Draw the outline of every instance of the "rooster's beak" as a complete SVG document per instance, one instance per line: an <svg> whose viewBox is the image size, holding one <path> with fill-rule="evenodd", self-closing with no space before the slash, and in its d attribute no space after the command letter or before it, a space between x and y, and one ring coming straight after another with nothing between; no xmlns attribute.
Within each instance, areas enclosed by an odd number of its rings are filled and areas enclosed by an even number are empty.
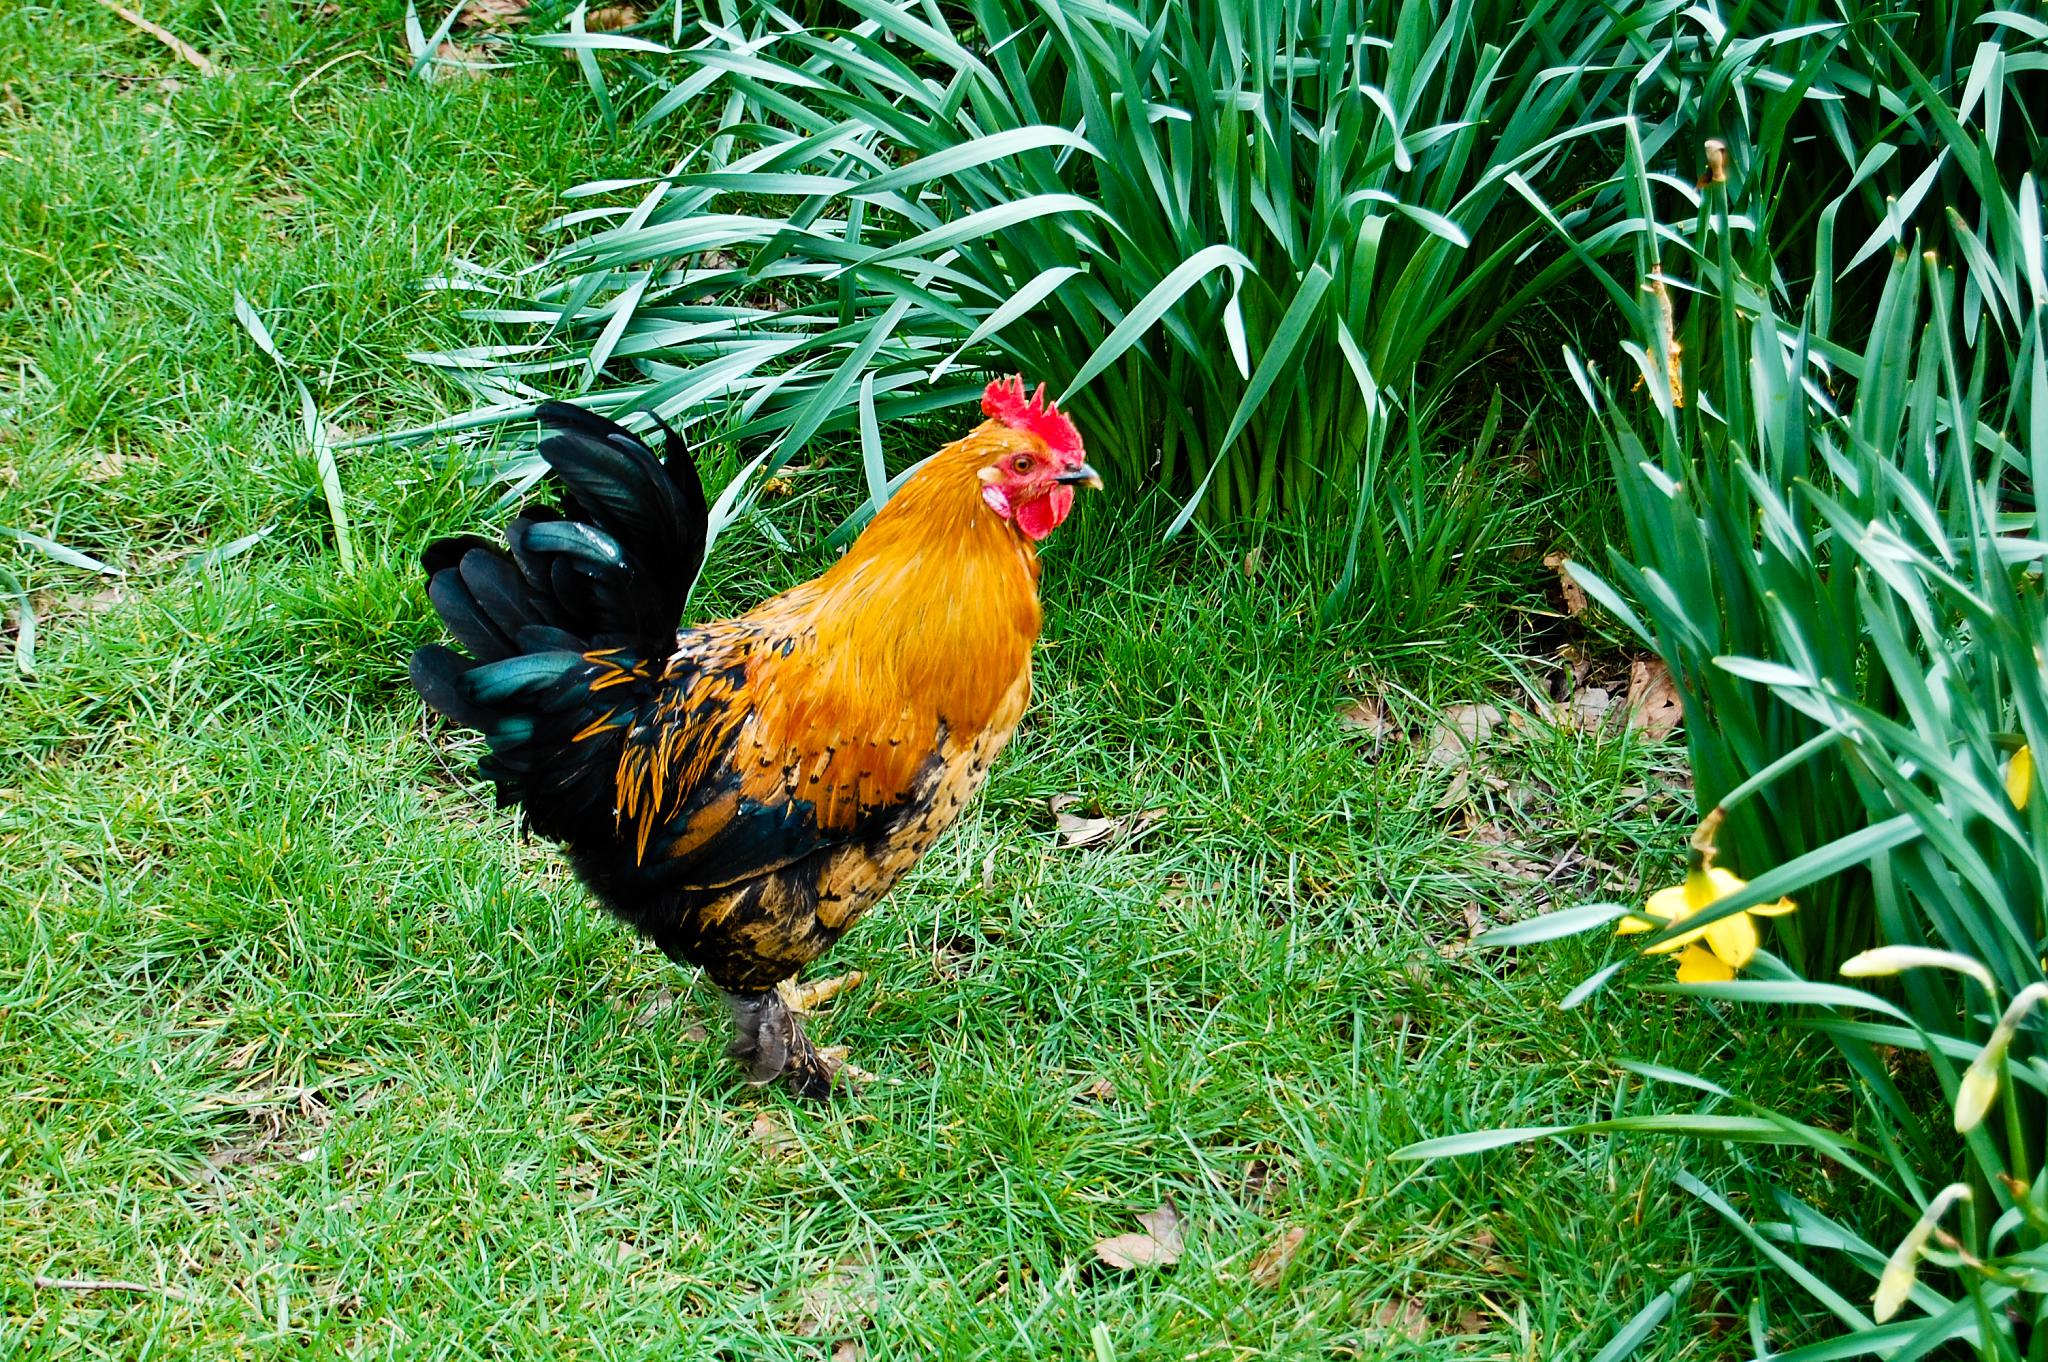
<svg viewBox="0 0 2048 1362"><path fill-rule="evenodd" d="M1085 485L1094 490L1102 490L1103 484L1101 477L1093 468L1084 462L1077 467L1057 475L1053 480L1057 483L1071 485Z"/></svg>

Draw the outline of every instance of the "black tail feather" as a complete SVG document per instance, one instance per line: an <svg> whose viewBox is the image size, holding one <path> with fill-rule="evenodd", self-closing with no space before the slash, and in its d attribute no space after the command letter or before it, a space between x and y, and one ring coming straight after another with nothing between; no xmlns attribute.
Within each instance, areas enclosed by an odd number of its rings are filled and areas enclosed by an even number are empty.
<svg viewBox="0 0 2048 1362"><path fill-rule="evenodd" d="M684 606L702 564L709 519L701 482L684 442L665 426L665 461L617 423L572 405L550 402L540 407L541 448L563 508L529 507L510 523L505 547L472 534L437 541L424 552L431 602L469 657L439 645L422 648L412 657L411 680L430 709L484 733L491 751L480 767L499 787L500 803L523 802L542 832L565 837L588 818L609 817L618 746L632 708L652 702L660 661L673 651ZM630 686L617 683L622 670L636 678Z"/></svg>
<svg viewBox="0 0 2048 1362"><path fill-rule="evenodd" d="M480 664L442 645L428 645L417 650L412 656L409 668L410 680L429 708L466 727L485 729L497 716L496 712L475 704L468 699L462 682L468 673Z"/></svg>
<svg viewBox="0 0 2048 1362"><path fill-rule="evenodd" d="M458 568L448 568L434 575L429 582L429 598L451 634L478 660L487 662L500 660L513 654L513 644L469 591Z"/></svg>

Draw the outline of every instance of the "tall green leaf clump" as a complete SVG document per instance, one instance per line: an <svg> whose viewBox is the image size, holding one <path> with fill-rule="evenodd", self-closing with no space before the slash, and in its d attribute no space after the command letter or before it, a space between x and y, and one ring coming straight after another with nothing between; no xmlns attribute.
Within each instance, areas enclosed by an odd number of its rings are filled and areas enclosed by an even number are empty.
<svg viewBox="0 0 2048 1362"><path fill-rule="evenodd" d="M1620 483L1629 539L1580 580L1668 662L1684 696L1696 782L1722 857L1751 880L1650 928L1663 946L1791 892L1798 911L1770 919L1771 947L1727 966L1721 981L1663 985L1703 1001L1697 1025L1724 1024L1706 1001L1775 1010L1837 1045L1857 1113L1846 1131L1757 1107L1719 1076L1624 1062L1675 1109L1621 1123L1451 1137L1411 1148L1413 1158L1465 1154L1535 1136L1627 1130L1796 1145L1832 1165L1828 1180L1798 1174L1744 1208L1696 1171L1677 1185L1730 1220L1771 1272L1833 1323L1836 1338L1772 1354L1770 1342L1802 1324L1752 1309L1755 1352L1785 1358L2048 1355L2048 1046L2039 1004L2048 1000L2048 812L2035 759L2048 732L2048 531L2038 493L2048 469L2048 280L2038 115L2048 29L2027 15L1979 9L1946 26L1942 68L1927 68L1885 29L1841 25L1807 35L1852 65L1824 70L1830 111L1780 118L1759 98L1727 140L1706 144L1689 214L1638 240L1637 339L1619 382L1577 362ZM1766 168L1797 163L1791 144L1876 128L1868 145L1826 142L1796 194ZM1646 221L1672 196L1632 149L1632 202ZM1618 908L1557 919L1556 934L1615 921ZM1870 204L1868 187L1883 174L1903 177L1904 190ZM1626 956L1567 1000L1574 1004L1628 963Z"/></svg>
<svg viewBox="0 0 2048 1362"><path fill-rule="evenodd" d="M657 179L575 190L589 204L560 222L569 242L480 316L549 328L542 342L438 357L484 404L442 428L476 429L525 414L542 388L581 387L612 413L715 420L758 448L769 471L816 436L974 400L991 370L1044 380L1085 430L1092 458L1121 486L1164 485L1184 506L1178 522L1344 506L1360 494L1372 431L1404 400L1437 392L1525 306L1620 236L1597 237L1598 179L1580 173L1600 134L1614 134L1625 75L1600 65L1621 35L1597 6L1493 0L1265 0L1219 5L1079 0L981 0L944 8L906 0L854 0L811 24L771 5L725 6L671 30L684 44L658 56L636 51L648 127L691 107L721 109L717 124ZM1554 226L1567 221L1594 246L1565 242Z"/></svg>

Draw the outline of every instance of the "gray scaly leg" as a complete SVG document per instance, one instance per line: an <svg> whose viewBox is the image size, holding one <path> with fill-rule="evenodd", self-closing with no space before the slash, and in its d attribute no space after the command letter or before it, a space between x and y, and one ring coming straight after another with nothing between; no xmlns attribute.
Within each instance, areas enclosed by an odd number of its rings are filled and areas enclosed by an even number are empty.
<svg viewBox="0 0 2048 1362"><path fill-rule="evenodd" d="M796 1016L791 1012L776 989L758 993L728 993L735 1019L735 1037L727 1053L745 1069L748 1083L760 1086L784 1077L795 1095L806 1100L821 1100L829 1096L832 1084L831 1067L804 1033Z"/></svg>

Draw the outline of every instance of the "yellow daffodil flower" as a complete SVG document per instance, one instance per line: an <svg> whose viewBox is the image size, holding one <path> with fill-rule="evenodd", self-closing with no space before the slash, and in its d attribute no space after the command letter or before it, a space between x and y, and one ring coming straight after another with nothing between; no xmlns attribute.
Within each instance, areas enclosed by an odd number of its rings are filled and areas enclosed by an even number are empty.
<svg viewBox="0 0 2048 1362"><path fill-rule="evenodd" d="M2034 763L2029 745L2022 745L2014 754L2008 766L2005 778L2006 791L2015 808L2022 811L2026 808L2034 781Z"/></svg>
<svg viewBox="0 0 2048 1362"><path fill-rule="evenodd" d="M1684 983L1731 981L1753 956L1760 945L1754 916L1778 916L1794 911L1794 902L1783 898L1773 903L1758 905L1648 947L1649 954L1678 953L1677 980ZM1703 821L1692 842L1691 862L1685 881L1650 894L1642 911L1623 918L1616 929L1621 935L1661 931L1743 891L1748 882L1714 864L1716 849L1713 839L1723 815L1717 808Z"/></svg>

